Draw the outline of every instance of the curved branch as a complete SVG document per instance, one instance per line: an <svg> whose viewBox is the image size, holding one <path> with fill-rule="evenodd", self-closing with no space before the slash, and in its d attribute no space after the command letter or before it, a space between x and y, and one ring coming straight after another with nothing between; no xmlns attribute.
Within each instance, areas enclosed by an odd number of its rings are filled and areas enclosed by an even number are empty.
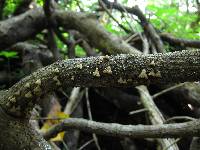
<svg viewBox="0 0 200 150"><path fill-rule="evenodd" d="M107 6L109 8L113 8L118 10L122 12L126 12L125 11L131 14L133 14L137 16L140 20L140 23L146 34L147 33L149 35L156 47L158 51L159 52L163 53L165 52L163 46L164 48L163 43L160 37L157 33L152 24L150 23L149 22L146 18L142 12L139 8L140 7L136 6L132 7L133 8L123 6L115 2L110 2L107 0L102 0Z"/></svg>
<svg viewBox="0 0 200 150"><path fill-rule="evenodd" d="M35 35L40 32L46 27L46 23L44 14L42 10L43 9L35 9L26 12L18 16L13 17L9 19L2 21L0 21L0 49L3 49L8 47L18 42L27 40L28 39L29 39Z"/></svg>
<svg viewBox="0 0 200 150"><path fill-rule="evenodd" d="M171 45L173 45L183 47L187 47L200 48L200 40L193 40L178 38L171 36L173 35L168 34L164 33L166 34L160 34L161 37L163 41L167 42Z"/></svg>
<svg viewBox="0 0 200 150"><path fill-rule="evenodd" d="M87 37L90 43L97 48L108 52L112 54L125 53L142 53L132 47L127 43L120 38L115 36L108 32L100 25L96 19L90 15L84 13L80 13L69 11L55 11L52 15L52 19L57 21L58 25L67 29L73 29L77 30ZM24 41L30 38L40 32L47 27L47 21L43 12L41 8L36 8L38 9L33 9L21 15L0 22L0 49L6 48L20 41Z"/></svg>
<svg viewBox="0 0 200 150"><path fill-rule="evenodd" d="M53 14L56 19L57 19L57 23L61 26L68 29L73 29L77 30L85 36L86 36L89 41L91 44L92 45L98 48L103 51L106 51L111 54L116 54L125 53L129 54L142 53L136 49L133 47L132 47L120 38L106 31L99 23L95 18L95 16L90 15L82 13L78 13L67 11L69 12L61 11L58 10Z"/></svg>
<svg viewBox="0 0 200 150"><path fill-rule="evenodd" d="M162 84L178 82L191 81L196 81L200 79L199 75L200 73L200 50L195 51L186 51L162 54L148 55L123 55L123 54L116 56L104 56L64 60L66 61L59 61L49 66L43 68L25 78L10 88L3 97L0 102L1 105L8 113L18 117L23 116L27 116L27 112L33 108L35 104L37 104L40 97L46 94L64 86L83 86L106 87L112 86L117 87L125 87L138 85L145 84Z"/></svg>
<svg viewBox="0 0 200 150"><path fill-rule="evenodd" d="M121 137L142 138L170 138L195 136L199 136L200 134L200 120L187 122L185 123L166 124L158 125L123 125L115 123L103 123L92 121L91 121L84 119L83 119L70 118L65 120L61 123L56 125L51 128L43 135L46 140L48 140L53 137L57 135L57 133L71 129L76 129L81 130L86 132L90 132L98 134L116 137Z"/></svg>

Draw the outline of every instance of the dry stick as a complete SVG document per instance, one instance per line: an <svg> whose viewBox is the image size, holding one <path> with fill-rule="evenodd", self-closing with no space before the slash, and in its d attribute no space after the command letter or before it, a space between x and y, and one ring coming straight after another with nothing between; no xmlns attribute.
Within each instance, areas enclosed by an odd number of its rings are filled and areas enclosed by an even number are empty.
<svg viewBox="0 0 200 150"><path fill-rule="evenodd" d="M80 147L78 150L82 150L83 149L94 141L94 139L92 139L90 140Z"/></svg>
<svg viewBox="0 0 200 150"><path fill-rule="evenodd" d="M141 109L129 112L129 115L135 115L135 114L148 111L148 109L146 108L142 108L144 109Z"/></svg>
<svg viewBox="0 0 200 150"><path fill-rule="evenodd" d="M143 35L138 31L138 36L139 34L141 41L142 39L143 45L143 54L149 54L149 46L147 38L145 35ZM131 18L133 22L134 20L133 16L128 13L126 9L122 6L122 8L126 14L130 17L130 20ZM138 30L138 29L136 25L135 27L137 30ZM135 35L137 34L133 34L133 36Z"/></svg>
<svg viewBox="0 0 200 150"><path fill-rule="evenodd" d="M52 146L53 150L61 150L53 141L49 141L49 144Z"/></svg>
<svg viewBox="0 0 200 150"><path fill-rule="evenodd" d="M140 23L143 28L145 32L149 34L152 40L158 51L159 52L163 52L161 53L165 52L163 47L163 43L160 37L157 33L152 25L151 25L143 14L141 10L140 10L138 6L132 7L133 8L126 7L122 5L115 3L110 2L107 0L103 0L103 2L108 6L106 7L111 7L111 4L113 8L118 10L120 11L124 11L135 15L140 19L141 23Z"/></svg>
<svg viewBox="0 0 200 150"><path fill-rule="evenodd" d="M170 45L174 45L182 47L187 47L200 48L200 40L195 40L179 38L173 37L172 35L164 33L161 33L160 36L162 40L170 44Z"/></svg>
<svg viewBox="0 0 200 150"><path fill-rule="evenodd" d="M47 19L48 29L48 48L52 51L53 55L55 61L61 59L58 48L57 47L55 36L54 29L56 25L56 23L54 19L53 20L52 15L53 11L51 7L52 7L52 3L51 5L52 0L45 0L44 5L44 9L45 15Z"/></svg>
<svg viewBox="0 0 200 150"><path fill-rule="evenodd" d="M58 124L49 129L44 135L45 139L47 140L57 135L57 133L71 129L77 129L86 132L95 133L97 134L110 136L115 137L121 137L140 138L172 138L183 137L200 136L200 121L199 119L197 120L184 123L163 124L153 125L124 125L113 123L102 123L84 119L70 118L69 118Z"/></svg>
<svg viewBox="0 0 200 150"><path fill-rule="evenodd" d="M130 33L130 30L129 30L121 24L120 24L116 18L110 13L106 6L102 1L103 0L98 0L100 4L105 11L108 15L110 17L114 20L112 21L115 21L119 27L123 29L126 33Z"/></svg>
<svg viewBox="0 0 200 150"><path fill-rule="evenodd" d="M180 87L186 84L188 82L183 82L185 83L181 83L171 87L163 90L158 93L155 94L151 97L154 99L155 99L159 96L170 91Z"/></svg>
<svg viewBox="0 0 200 150"><path fill-rule="evenodd" d="M134 33L134 30L132 26L127 19L123 12L120 12L121 14L124 18L127 24L133 33ZM128 14L128 16L129 16L129 15Z"/></svg>
<svg viewBox="0 0 200 150"><path fill-rule="evenodd" d="M146 35L142 35L143 39L142 38L143 46L143 54L149 54L150 53L149 50L149 45Z"/></svg>
<svg viewBox="0 0 200 150"><path fill-rule="evenodd" d="M79 101L80 91L80 87L74 87L71 92L71 94L66 105L65 110L64 108L64 113L71 115L74 109L74 106L77 106L77 103L79 103L78 99Z"/></svg>
<svg viewBox="0 0 200 150"><path fill-rule="evenodd" d="M147 38L145 35L143 35L138 31L138 34L139 35L141 40L142 40L143 44L143 54L149 54L149 46ZM129 14L126 9L122 6L121 6L124 11L125 13L126 11L126 13L130 18L131 19L134 21L134 19L132 15L129 15ZM131 37L135 35L137 34L133 34ZM137 29L137 26L134 27L136 28L137 30L139 29ZM127 38L126 42L128 40Z"/></svg>
<svg viewBox="0 0 200 150"><path fill-rule="evenodd" d="M184 120L193 121L197 119L187 116L175 116L173 117L172 117L166 120L165 123L168 123L175 120Z"/></svg>
<svg viewBox="0 0 200 150"><path fill-rule="evenodd" d="M199 145L200 141L200 138L198 137L193 137L192 141L190 145L190 150L199 150L200 148L200 143Z"/></svg>
<svg viewBox="0 0 200 150"><path fill-rule="evenodd" d="M79 91L82 89L79 87L74 87L71 92L70 96L67 102L66 106L64 110L64 113L69 114L71 118L73 115L74 117L73 113L75 109L76 109L79 104L80 106L80 102L84 94L84 91ZM68 147L72 148L74 148L72 147L77 148L78 141L80 136L80 131L78 130L72 130L74 131L70 131L66 133L66 138L64 140L67 142L68 146ZM69 141L66 139L70 139L73 138L73 140ZM78 116L76 115L76 117L80 117Z"/></svg>
<svg viewBox="0 0 200 150"><path fill-rule="evenodd" d="M162 124L166 121L165 120L163 116L153 101L153 100L149 93L147 88L145 87L147 86L142 85L137 87L136 87L139 91L140 95L140 99L145 108L149 109L148 110L149 117L151 122L153 125ZM168 150L177 150L179 149L177 145L173 143L177 143L175 141L175 139L157 139L158 143L161 145L162 149L164 149L168 147ZM168 146L171 145L170 147Z"/></svg>
<svg viewBox="0 0 200 150"><path fill-rule="evenodd" d="M168 150L168 149L179 141L180 141L180 138L176 138L178 139L174 140L174 142L173 142L168 146L163 149L164 150Z"/></svg>
<svg viewBox="0 0 200 150"><path fill-rule="evenodd" d="M124 11L129 17L133 22L135 20L132 15L130 15L124 7L125 6L121 6ZM135 26L135 29L138 30L138 34L143 42L144 44L143 37L139 31L137 26ZM132 30L132 27L130 23L129 24L131 27Z"/></svg>
<svg viewBox="0 0 200 150"><path fill-rule="evenodd" d="M90 105L88 92L88 88L86 88L85 97L86 95L86 100L87 108L88 112L89 120L92 120L92 116L91 109ZM92 135L95 143L98 150L101 150L98 140L98 139L95 133L92 134Z"/></svg>

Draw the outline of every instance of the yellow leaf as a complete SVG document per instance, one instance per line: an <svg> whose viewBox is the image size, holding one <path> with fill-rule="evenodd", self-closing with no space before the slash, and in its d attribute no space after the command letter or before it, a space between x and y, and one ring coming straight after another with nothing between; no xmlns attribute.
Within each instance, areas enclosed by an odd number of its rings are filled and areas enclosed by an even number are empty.
<svg viewBox="0 0 200 150"><path fill-rule="evenodd" d="M59 133L58 133L56 137L50 139L50 141L62 141L64 136L64 133L66 132L61 132Z"/></svg>
<svg viewBox="0 0 200 150"><path fill-rule="evenodd" d="M49 119L45 121L45 122L41 128L40 130L43 132L46 132L50 127L51 129L51 126L59 123L63 120L68 118L70 117L69 114L65 114L64 112L56 112L56 114L52 115L53 114L48 115L48 117ZM58 133L56 137L49 139L52 141L62 141L64 136L64 132L59 132L61 133ZM59 118L57 119L54 118Z"/></svg>

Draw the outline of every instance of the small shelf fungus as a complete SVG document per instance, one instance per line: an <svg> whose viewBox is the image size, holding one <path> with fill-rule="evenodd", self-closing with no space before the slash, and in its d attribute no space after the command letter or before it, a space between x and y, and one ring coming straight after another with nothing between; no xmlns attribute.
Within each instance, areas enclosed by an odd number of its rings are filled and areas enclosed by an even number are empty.
<svg viewBox="0 0 200 150"><path fill-rule="evenodd" d="M155 77L156 75L154 71L152 70L147 74L150 76Z"/></svg>
<svg viewBox="0 0 200 150"><path fill-rule="evenodd" d="M41 90L40 86L36 86L33 91L35 95L40 95L42 92L42 88Z"/></svg>
<svg viewBox="0 0 200 150"><path fill-rule="evenodd" d="M102 61L107 60L109 60L109 56L107 55L103 56L101 56L98 58Z"/></svg>
<svg viewBox="0 0 200 150"><path fill-rule="evenodd" d="M15 103L16 102L16 98L15 97L11 97L9 98L10 102Z"/></svg>
<svg viewBox="0 0 200 150"><path fill-rule="evenodd" d="M30 90L29 92L25 94L25 97L28 98L32 98L33 96Z"/></svg>
<svg viewBox="0 0 200 150"><path fill-rule="evenodd" d="M122 77L120 77L117 82L121 84L127 84L127 83L126 79L122 79Z"/></svg>
<svg viewBox="0 0 200 150"><path fill-rule="evenodd" d="M26 88L30 88L30 83L26 83L24 87Z"/></svg>
<svg viewBox="0 0 200 150"><path fill-rule="evenodd" d="M36 80L35 84L39 86L41 86L41 79L37 79L39 80Z"/></svg>
<svg viewBox="0 0 200 150"><path fill-rule="evenodd" d="M79 63L75 66L79 69L82 69L83 67L84 66L80 63Z"/></svg>
<svg viewBox="0 0 200 150"><path fill-rule="evenodd" d="M71 76L71 80L74 80L75 77L73 76Z"/></svg>
<svg viewBox="0 0 200 150"><path fill-rule="evenodd" d="M162 72L158 71L155 73L155 77L157 77L161 78L162 76L161 77L161 73Z"/></svg>
<svg viewBox="0 0 200 150"><path fill-rule="evenodd" d="M152 61L151 61L150 65L153 66L155 66L155 64L154 60Z"/></svg>
<svg viewBox="0 0 200 150"><path fill-rule="evenodd" d="M93 76L100 77L100 74L98 69L97 67L93 73Z"/></svg>
<svg viewBox="0 0 200 150"><path fill-rule="evenodd" d="M103 71L103 73L110 74L112 74L112 70L110 66L107 66Z"/></svg>
<svg viewBox="0 0 200 150"><path fill-rule="evenodd" d="M145 69L142 69L142 70L138 77L140 77L138 78L148 79L147 73Z"/></svg>
<svg viewBox="0 0 200 150"><path fill-rule="evenodd" d="M59 81L58 76L55 76L53 79L56 83L57 86L61 86L61 82Z"/></svg>

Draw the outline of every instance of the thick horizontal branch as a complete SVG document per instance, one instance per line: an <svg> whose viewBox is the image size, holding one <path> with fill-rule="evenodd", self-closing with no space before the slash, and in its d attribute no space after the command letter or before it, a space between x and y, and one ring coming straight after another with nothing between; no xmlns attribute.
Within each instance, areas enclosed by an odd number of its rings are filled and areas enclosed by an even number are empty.
<svg viewBox="0 0 200 150"><path fill-rule="evenodd" d="M25 78L10 88L6 93L0 102L2 107L9 113L16 116L21 116L27 114L28 110L33 108L38 102L38 98L46 94L64 86L77 86L110 87L123 87L134 86L144 84L165 84L177 82L194 81L198 81L200 78L200 49L195 51L186 51L162 54L148 55L127 55L123 54L115 56L104 56L94 57L75 59L71 59L63 61L59 61L49 66L43 68Z"/></svg>
<svg viewBox="0 0 200 150"><path fill-rule="evenodd" d="M107 51L107 52L112 54L123 53L141 53L132 47L120 38L106 31L100 24L97 20L94 15L90 14L80 13L69 11L65 11L61 10L59 11L55 11L52 15L52 19L57 21L57 25L62 27L66 29L73 29L77 30L85 36L93 46L101 50ZM36 8L38 9L33 9L23 14L0 22L0 49L6 48L18 42L27 40L43 30L43 29L47 28L47 21L44 14L43 10L40 8Z"/></svg>
<svg viewBox="0 0 200 150"><path fill-rule="evenodd" d="M192 121L184 123L167 124L157 125L124 125L113 123L103 123L92 121L91 121L84 119L80 119L70 118L63 121L63 122L59 124L54 126L50 129L44 134L44 138L47 140L57 135L57 133L61 132L62 131L66 131L70 129L76 129L81 130L85 132L90 132L98 134L116 137L121 137L142 138L172 138L180 137L199 136L200 134L200 120Z"/></svg>
<svg viewBox="0 0 200 150"><path fill-rule="evenodd" d="M163 41L167 42L171 45L185 47L187 47L200 48L200 40L193 40L178 38L172 36L168 34L160 34L161 37Z"/></svg>
<svg viewBox="0 0 200 150"><path fill-rule="evenodd" d="M46 23L44 15L42 9L34 9L36 10L31 10L24 13L18 16L2 21L0 21L0 49L3 49L8 47L18 42L27 40L43 30L46 26Z"/></svg>

